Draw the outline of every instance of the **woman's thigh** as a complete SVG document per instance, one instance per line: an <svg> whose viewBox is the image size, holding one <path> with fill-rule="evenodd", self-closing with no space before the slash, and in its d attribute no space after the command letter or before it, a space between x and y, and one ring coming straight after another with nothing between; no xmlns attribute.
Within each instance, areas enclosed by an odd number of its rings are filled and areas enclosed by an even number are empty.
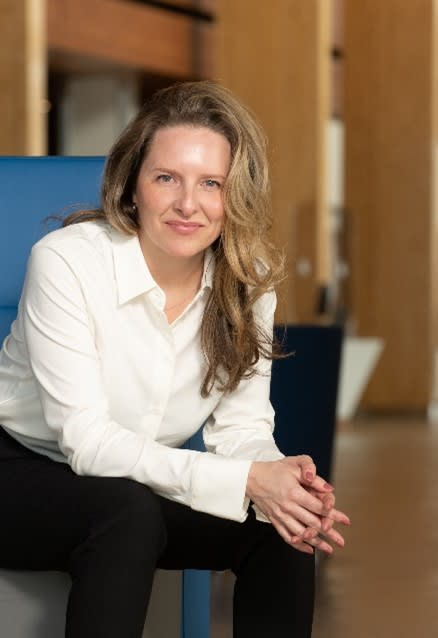
<svg viewBox="0 0 438 638"><path fill-rule="evenodd" d="M148 488L128 479L77 476L69 466L28 450L13 439L0 428L0 566L7 568L44 570L55 569L68 571L72 552L99 528L103 528L117 517L118 513L131 507L131 519L141 519L142 530L146 525L144 509L152 511L152 517L162 518L158 499Z"/></svg>
<svg viewBox="0 0 438 638"><path fill-rule="evenodd" d="M72 552L88 538L96 525L103 525L130 501L135 501L131 520L141 519L138 529L148 543L148 527L157 528L163 525L161 548L167 539L157 565L168 570L190 568L219 570L230 569L236 572L249 554L260 545L284 545L281 551L296 552L282 541L271 525L257 521L251 509L245 522L241 523L212 516L156 495L145 486L128 479L77 476L67 464L57 462L28 450L13 439L0 428L0 567L43 570L51 569L68 570Z"/></svg>
<svg viewBox="0 0 438 638"><path fill-rule="evenodd" d="M245 522L240 523L214 517L162 499L162 506L167 535L167 544L157 566L167 569L178 568L191 568L221 570L231 569L237 577L234 591L233 617L234 635L239 637L260 636L290 636L309 637L311 633L314 595L314 556L299 551L285 543L272 525L257 520L251 508Z"/></svg>
<svg viewBox="0 0 438 638"><path fill-rule="evenodd" d="M54 461L29 450L13 439L0 427L0 557L0 567L43 570L52 569L68 570L72 552L91 535L93 526L113 515L127 497L126 492L151 503L150 526L158 525L153 519L159 518L164 525L163 534L167 541L159 566L178 569L185 568L225 569L232 566L231 556L239 553L239 546L246 547L249 527L256 527L252 521L242 524L194 511L187 507L155 495L145 486L128 479L77 476L67 464ZM148 535L145 529L144 538L147 544ZM139 517L147 517L139 512Z"/></svg>
<svg viewBox="0 0 438 638"><path fill-rule="evenodd" d="M162 498L161 502L166 533L167 543L164 551L159 560L158 566L165 569L181 569L185 568L221 570L230 569L237 571L240 565L252 550L272 536L278 535L271 525L257 520L251 507L247 519L242 523L217 517L201 512L195 511L181 504Z"/></svg>

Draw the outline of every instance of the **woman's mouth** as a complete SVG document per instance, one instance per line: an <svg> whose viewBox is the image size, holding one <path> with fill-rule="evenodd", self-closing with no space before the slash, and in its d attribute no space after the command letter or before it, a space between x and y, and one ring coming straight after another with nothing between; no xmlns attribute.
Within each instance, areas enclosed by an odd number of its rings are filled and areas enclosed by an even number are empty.
<svg viewBox="0 0 438 638"><path fill-rule="evenodd" d="M194 233L202 227L202 225L194 222L170 221L165 223L175 232L179 234L188 235Z"/></svg>

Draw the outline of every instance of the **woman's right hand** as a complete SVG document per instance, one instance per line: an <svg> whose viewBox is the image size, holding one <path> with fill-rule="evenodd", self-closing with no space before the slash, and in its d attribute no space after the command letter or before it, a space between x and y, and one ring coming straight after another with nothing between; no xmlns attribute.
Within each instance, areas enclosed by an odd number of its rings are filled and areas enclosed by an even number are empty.
<svg viewBox="0 0 438 638"><path fill-rule="evenodd" d="M246 494L269 520L283 539L298 550L313 554L312 546L330 554L333 550L329 540L341 547L345 544L342 536L332 527L333 521L349 525L348 516L334 508L333 488L317 475L311 457L303 456L286 457L275 462L253 462L248 477ZM321 538L321 533L326 539Z"/></svg>

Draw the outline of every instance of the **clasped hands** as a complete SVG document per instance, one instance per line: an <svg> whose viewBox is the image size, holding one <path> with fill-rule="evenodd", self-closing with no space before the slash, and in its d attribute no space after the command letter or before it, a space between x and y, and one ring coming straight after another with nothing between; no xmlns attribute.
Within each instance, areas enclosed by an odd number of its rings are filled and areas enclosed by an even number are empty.
<svg viewBox="0 0 438 638"><path fill-rule="evenodd" d="M270 521L280 535L286 542L302 552L313 554L315 547L328 554L333 553L333 545L344 547L344 540L340 533L333 527L334 523L350 524L349 518L342 512L334 508L335 503L334 488L316 474L316 468L311 458L306 455L288 457L272 462L253 462L249 472L246 493L251 500Z"/></svg>

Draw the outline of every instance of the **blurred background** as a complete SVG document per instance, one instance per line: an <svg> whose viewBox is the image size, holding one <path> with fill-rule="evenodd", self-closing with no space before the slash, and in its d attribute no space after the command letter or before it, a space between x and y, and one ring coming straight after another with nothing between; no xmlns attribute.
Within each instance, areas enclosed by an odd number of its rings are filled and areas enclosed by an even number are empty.
<svg viewBox="0 0 438 638"><path fill-rule="evenodd" d="M0 155L103 155L146 97L158 88L182 80L210 78L218 80L239 95L258 116L269 138L275 241L287 252L288 278L281 290L277 321L297 324L342 325L345 337L337 406L334 475L339 504L354 519L343 554L319 561L315 637L329 637L432 636L438 619L433 602L437 593L436 480L433 469L436 462L438 402L438 231L437 219L438 29L437 0L0 0ZM213 590L213 638L230 637L230 581L225 576L215 575Z"/></svg>

